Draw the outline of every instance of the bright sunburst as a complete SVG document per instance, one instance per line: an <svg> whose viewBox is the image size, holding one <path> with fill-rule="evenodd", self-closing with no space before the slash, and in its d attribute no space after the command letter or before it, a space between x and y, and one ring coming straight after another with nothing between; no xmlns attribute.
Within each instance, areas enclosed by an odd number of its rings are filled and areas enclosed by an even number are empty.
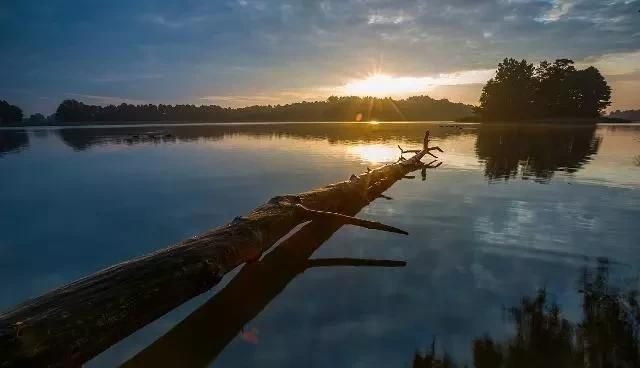
<svg viewBox="0 0 640 368"><path fill-rule="evenodd" d="M399 97L422 94L425 93L438 86L467 84L485 82L494 74L494 70L487 69L485 70L470 70L451 73L444 73L418 77L412 76L396 76L380 73L374 73L363 79L354 79L343 85L341 89L342 94L347 95L363 96L384 97Z"/></svg>
<svg viewBox="0 0 640 368"><path fill-rule="evenodd" d="M374 74L364 79L352 81L344 85L344 92L349 95L382 97L414 93L418 93L425 90L427 86L423 78L407 77L394 77L384 74Z"/></svg>

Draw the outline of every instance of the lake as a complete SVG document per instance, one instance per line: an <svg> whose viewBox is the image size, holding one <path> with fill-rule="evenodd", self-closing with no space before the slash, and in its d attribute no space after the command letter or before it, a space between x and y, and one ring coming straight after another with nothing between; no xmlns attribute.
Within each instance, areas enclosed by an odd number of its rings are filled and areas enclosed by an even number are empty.
<svg viewBox="0 0 640 368"><path fill-rule="evenodd" d="M9 129L0 130L0 277L3 281L0 310L6 310L21 302L113 264L156 250L232 220L276 195L301 192L338 181L399 158L399 148L419 148L425 129L443 150L440 167L396 183L386 192L357 215L408 230L407 236L345 226L332 233L307 225L282 244L291 247L317 247L312 259L351 258L398 261L384 267L324 266L319 262L297 274L285 276L260 270L247 272L235 283L229 274L222 283L121 341L86 364L90 367L106 367L126 363L130 366L158 366L160 362L183 362L185 366L248 367L339 367L410 367L416 352L428 352L435 338L436 352L446 353L458 362L472 364L474 339L484 336L503 341L514 334L514 324L505 311L543 288L569 321L578 322L583 312L579 281L585 271L593 270L606 258L611 283L622 289L637 289L640 253L640 126L518 126L433 123L338 123L252 124ZM277 253L277 246L268 262L299 262ZM223 328L231 337L220 336Z"/></svg>

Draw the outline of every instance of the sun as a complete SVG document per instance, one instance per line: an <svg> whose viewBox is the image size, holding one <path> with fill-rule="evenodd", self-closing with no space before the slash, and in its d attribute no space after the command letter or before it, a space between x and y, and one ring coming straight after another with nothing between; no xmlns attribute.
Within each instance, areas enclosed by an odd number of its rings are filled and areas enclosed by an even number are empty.
<svg viewBox="0 0 640 368"><path fill-rule="evenodd" d="M344 93L349 95L362 96L387 97L421 92L426 90L428 87L423 78L407 77L395 77L385 74L375 73L363 79L350 81L343 86Z"/></svg>
<svg viewBox="0 0 640 368"><path fill-rule="evenodd" d="M484 83L493 76L495 70L491 69L470 70L447 73L434 74L425 76L394 76L378 72L373 73L361 79L353 79L342 85L338 92L343 95L383 97L405 97L427 93L440 86L464 85L478 83Z"/></svg>

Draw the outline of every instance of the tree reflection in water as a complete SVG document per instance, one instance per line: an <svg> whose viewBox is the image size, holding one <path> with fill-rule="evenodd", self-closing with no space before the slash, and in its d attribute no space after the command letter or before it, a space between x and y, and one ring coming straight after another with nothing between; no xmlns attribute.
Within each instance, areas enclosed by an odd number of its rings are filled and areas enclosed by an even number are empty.
<svg viewBox="0 0 640 368"><path fill-rule="evenodd" d="M473 366L477 368L554 367L626 368L640 366L640 309L637 290L623 292L611 286L608 260L600 259L595 270L585 269L579 283L578 292L582 294L582 321L573 323L563 317L561 309L557 304L548 301L546 290L540 290L533 298L527 297L523 298L519 306L510 309L508 314L515 326L515 335L503 341L494 341L489 335L474 340L472 345L473 353ZM430 352L423 355L418 352L414 358L413 368L442 367L454 367L453 361L445 355L441 359L436 356L435 347Z"/></svg>
<svg viewBox="0 0 640 368"><path fill-rule="evenodd" d="M551 179L555 171L575 172L590 160L591 156L597 154L602 138L595 136L596 125L582 126L554 126L529 124L523 125L482 124L477 131L476 151L477 157L485 163L485 176L491 180L498 179L506 180L520 176L524 179L533 178L537 181L546 182Z"/></svg>
<svg viewBox="0 0 640 368"><path fill-rule="evenodd" d="M400 140L407 145L422 144L422 137L425 130L429 129L433 139L440 139L463 134L461 129L439 126L433 124L407 123L382 124L374 125L361 123L269 123L265 124L230 124L159 126L129 126L88 128L65 128L56 130L56 133L66 145L77 151L81 151L103 145L127 145L206 141L212 142L235 136L247 136L257 138L297 138L307 140L327 141L331 144L338 143L386 143Z"/></svg>
<svg viewBox="0 0 640 368"><path fill-rule="evenodd" d="M287 124L192 125L151 127L139 126L105 127L90 129L67 128L56 131L65 144L77 151L103 145L168 144L178 142L217 141L234 136L246 136L260 138L292 138L309 139L346 144L363 143L384 144L401 140L403 145L420 144L419 138L425 129L430 129L433 138L441 140L467 134L476 134L475 154L485 165L485 176L490 180L509 179L517 177L530 178L540 182L548 182L556 171L576 172L598 152L602 138L596 136L597 125L483 124L469 127L414 123L383 124L375 125L356 123L293 123ZM635 160L640 164L640 157Z"/></svg>
<svg viewBox="0 0 640 368"><path fill-rule="evenodd" d="M17 152L21 151L29 146L29 137L27 132L23 130L0 130L0 157L8 153Z"/></svg>

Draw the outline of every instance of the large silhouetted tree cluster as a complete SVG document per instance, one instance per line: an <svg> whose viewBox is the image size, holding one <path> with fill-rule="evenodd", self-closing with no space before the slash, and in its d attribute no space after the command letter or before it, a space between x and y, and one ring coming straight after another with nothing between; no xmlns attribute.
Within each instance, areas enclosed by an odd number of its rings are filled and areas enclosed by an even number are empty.
<svg viewBox="0 0 640 368"><path fill-rule="evenodd" d="M425 96L417 96L399 100L388 98L360 97L330 97L324 101L295 103L283 105L252 106L239 108L226 108L215 105L136 105L126 104L102 106L90 105L74 100L65 100L57 107L56 120L60 122L99 122L122 121L192 121L225 122L284 121L367 121L371 120L386 121L411 120L450 120L470 115L473 107L460 103L454 103L444 99L438 100Z"/></svg>
<svg viewBox="0 0 640 368"><path fill-rule="evenodd" d="M485 120L502 120L507 121L545 118L598 117L603 110L611 104L611 90L604 78L596 68L576 69L572 60L566 59L559 59L552 63L544 61L536 66L523 59L519 61L508 57L498 64L496 75L484 86L480 99L480 105L475 111Z"/></svg>
<svg viewBox="0 0 640 368"><path fill-rule="evenodd" d="M21 122L23 117L23 112L19 107L10 104L6 101L0 99L0 124L4 123L8 123Z"/></svg>

